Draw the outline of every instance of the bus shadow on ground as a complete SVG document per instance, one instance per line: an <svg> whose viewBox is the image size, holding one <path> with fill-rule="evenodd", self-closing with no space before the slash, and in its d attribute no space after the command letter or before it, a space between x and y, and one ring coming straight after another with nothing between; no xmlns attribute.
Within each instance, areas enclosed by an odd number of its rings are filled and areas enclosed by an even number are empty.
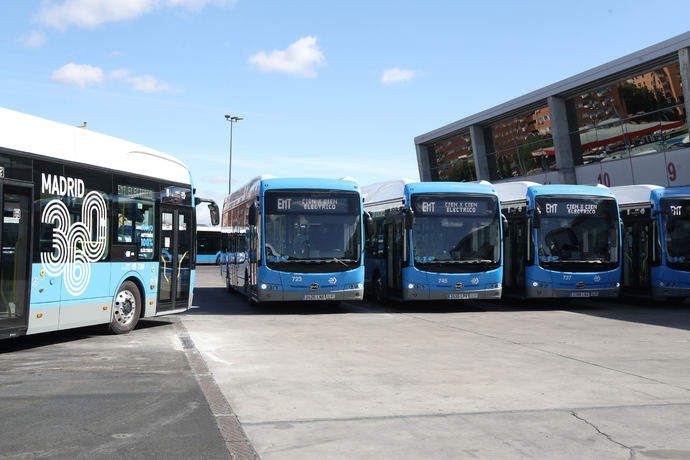
<svg viewBox="0 0 690 460"><path fill-rule="evenodd" d="M432 314L533 311L565 311L617 320L690 330L690 304L685 302L661 301L641 298L635 299L626 298L606 300L576 299L530 299L506 298L498 300L435 301L398 302L389 300L377 302L371 299L361 301L346 301L339 303L309 302L281 302L250 305L244 295L218 287L195 288L194 305L186 314L193 315L296 315L361 313L365 314L426 313Z"/></svg>
<svg viewBox="0 0 690 460"><path fill-rule="evenodd" d="M599 308L582 309L572 308L573 312L610 319L686 330L690 330L690 304L677 300L662 300L647 298L622 298L618 299L590 301Z"/></svg>
<svg viewBox="0 0 690 460"><path fill-rule="evenodd" d="M84 327L50 332L18 337L1 341L0 354L34 349L46 346L53 346L59 344L68 343L86 340L98 337L114 335L108 330L106 325L96 325ZM147 318L139 321L136 327L130 334L135 334L140 330L163 326L171 326L172 322L168 319L156 318Z"/></svg>

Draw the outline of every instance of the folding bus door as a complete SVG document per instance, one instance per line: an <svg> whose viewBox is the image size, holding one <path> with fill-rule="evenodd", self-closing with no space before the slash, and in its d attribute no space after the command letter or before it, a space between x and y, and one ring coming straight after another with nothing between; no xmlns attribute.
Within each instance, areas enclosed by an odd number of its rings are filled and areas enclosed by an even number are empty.
<svg viewBox="0 0 690 460"><path fill-rule="evenodd" d="M160 235L161 249L159 275L159 295L157 312L176 310L188 307L191 282L192 256L193 256L192 245L193 230L191 210L185 209L169 208L162 206L161 211Z"/></svg>
<svg viewBox="0 0 690 460"><path fill-rule="evenodd" d="M627 292L644 293L648 294L651 288L650 281L651 272L650 268L651 226L651 221L648 219L628 219L624 224L623 253L623 285Z"/></svg>
<svg viewBox="0 0 690 460"><path fill-rule="evenodd" d="M0 286L0 337L10 337L18 334L26 330L29 304L30 254L31 230L31 219L32 191L31 187L16 185L0 179L0 205L3 217L0 223L0 269L1 273Z"/></svg>
<svg viewBox="0 0 690 460"><path fill-rule="evenodd" d="M386 284L388 293L397 297L402 296L402 265L403 249L402 245L403 239L402 237L403 227L402 219L386 220L384 231L384 242L386 254Z"/></svg>

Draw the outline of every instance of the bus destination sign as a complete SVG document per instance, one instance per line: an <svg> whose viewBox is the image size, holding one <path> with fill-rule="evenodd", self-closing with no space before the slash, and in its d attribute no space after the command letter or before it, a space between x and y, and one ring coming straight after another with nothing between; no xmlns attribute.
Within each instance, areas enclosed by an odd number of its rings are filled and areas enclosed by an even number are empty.
<svg viewBox="0 0 690 460"><path fill-rule="evenodd" d="M277 214L350 214L356 211L356 195L351 196L332 194L302 194L288 193L284 194L275 192L270 194L265 194L265 204L268 213Z"/></svg>
<svg viewBox="0 0 690 460"><path fill-rule="evenodd" d="M493 215L496 210L496 199L479 197L434 197L418 196L413 198L413 207L415 214L422 216L482 216Z"/></svg>
<svg viewBox="0 0 690 460"><path fill-rule="evenodd" d="M616 208L614 200L607 198L562 198L536 197L536 204L543 217L564 218L569 218L583 216L611 216Z"/></svg>

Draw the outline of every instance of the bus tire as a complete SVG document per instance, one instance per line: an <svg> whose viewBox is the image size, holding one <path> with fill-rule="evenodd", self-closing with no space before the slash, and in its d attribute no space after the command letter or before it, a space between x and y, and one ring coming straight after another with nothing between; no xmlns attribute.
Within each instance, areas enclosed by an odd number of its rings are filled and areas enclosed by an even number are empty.
<svg viewBox="0 0 690 460"><path fill-rule="evenodd" d="M119 288L114 300L112 318L108 326L109 330L115 334L125 334L130 332L137 324L141 314L142 304L140 291L136 285L130 281L125 281Z"/></svg>

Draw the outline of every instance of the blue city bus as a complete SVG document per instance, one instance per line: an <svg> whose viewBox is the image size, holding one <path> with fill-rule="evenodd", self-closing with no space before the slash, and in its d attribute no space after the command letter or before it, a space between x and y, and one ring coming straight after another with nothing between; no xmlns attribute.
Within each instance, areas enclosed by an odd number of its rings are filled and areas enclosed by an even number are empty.
<svg viewBox="0 0 690 460"><path fill-rule="evenodd" d="M653 185L631 185L612 188L617 198L624 228L623 237L623 259L622 282L625 295L644 295L656 298L679 298L690 297L690 187L667 188Z"/></svg>
<svg viewBox="0 0 690 460"><path fill-rule="evenodd" d="M219 264L221 258L222 248L229 246L227 241L230 230L218 227L198 225L197 228L197 241L196 264Z"/></svg>
<svg viewBox="0 0 690 460"><path fill-rule="evenodd" d="M388 298L406 301L413 300L499 299L502 292L502 220L500 204L494 187L490 183L420 182L404 179L373 184L363 187L364 210L372 218L365 249L365 290L379 300Z"/></svg>
<svg viewBox="0 0 690 460"><path fill-rule="evenodd" d="M507 218L510 237L504 240L505 255L503 286L506 295L534 298L618 297L621 275L621 250L620 220L616 198L609 188L601 186L565 185L542 185L532 182L521 181L495 184L503 211Z"/></svg>
<svg viewBox="0 0 690 460"><path fill-rule="evenodd" d="M353 180L278 178L260 175L225 199L221 224L232 229L228 254L221 258L221 273L229 290L236 290L245 294L251 303L290 301L334 301L362 299L364 271L362 243L363 237L362 206L359 185Z"/></svg>
<svg viewBox="0 0 690 460"><path fill-rule="evenodd" d="M0 108L0 126L4 127L0 141L0 207L3 217L0 227L0 339L104 323L113 333L127 333L135 327L140 317L149 317L185 311L191 305L195 274L195 205L207 200L196 198L188 169L176 158L130 142ZM218 221L218 210L214 203L211 210L212 220Z"/></svg>

